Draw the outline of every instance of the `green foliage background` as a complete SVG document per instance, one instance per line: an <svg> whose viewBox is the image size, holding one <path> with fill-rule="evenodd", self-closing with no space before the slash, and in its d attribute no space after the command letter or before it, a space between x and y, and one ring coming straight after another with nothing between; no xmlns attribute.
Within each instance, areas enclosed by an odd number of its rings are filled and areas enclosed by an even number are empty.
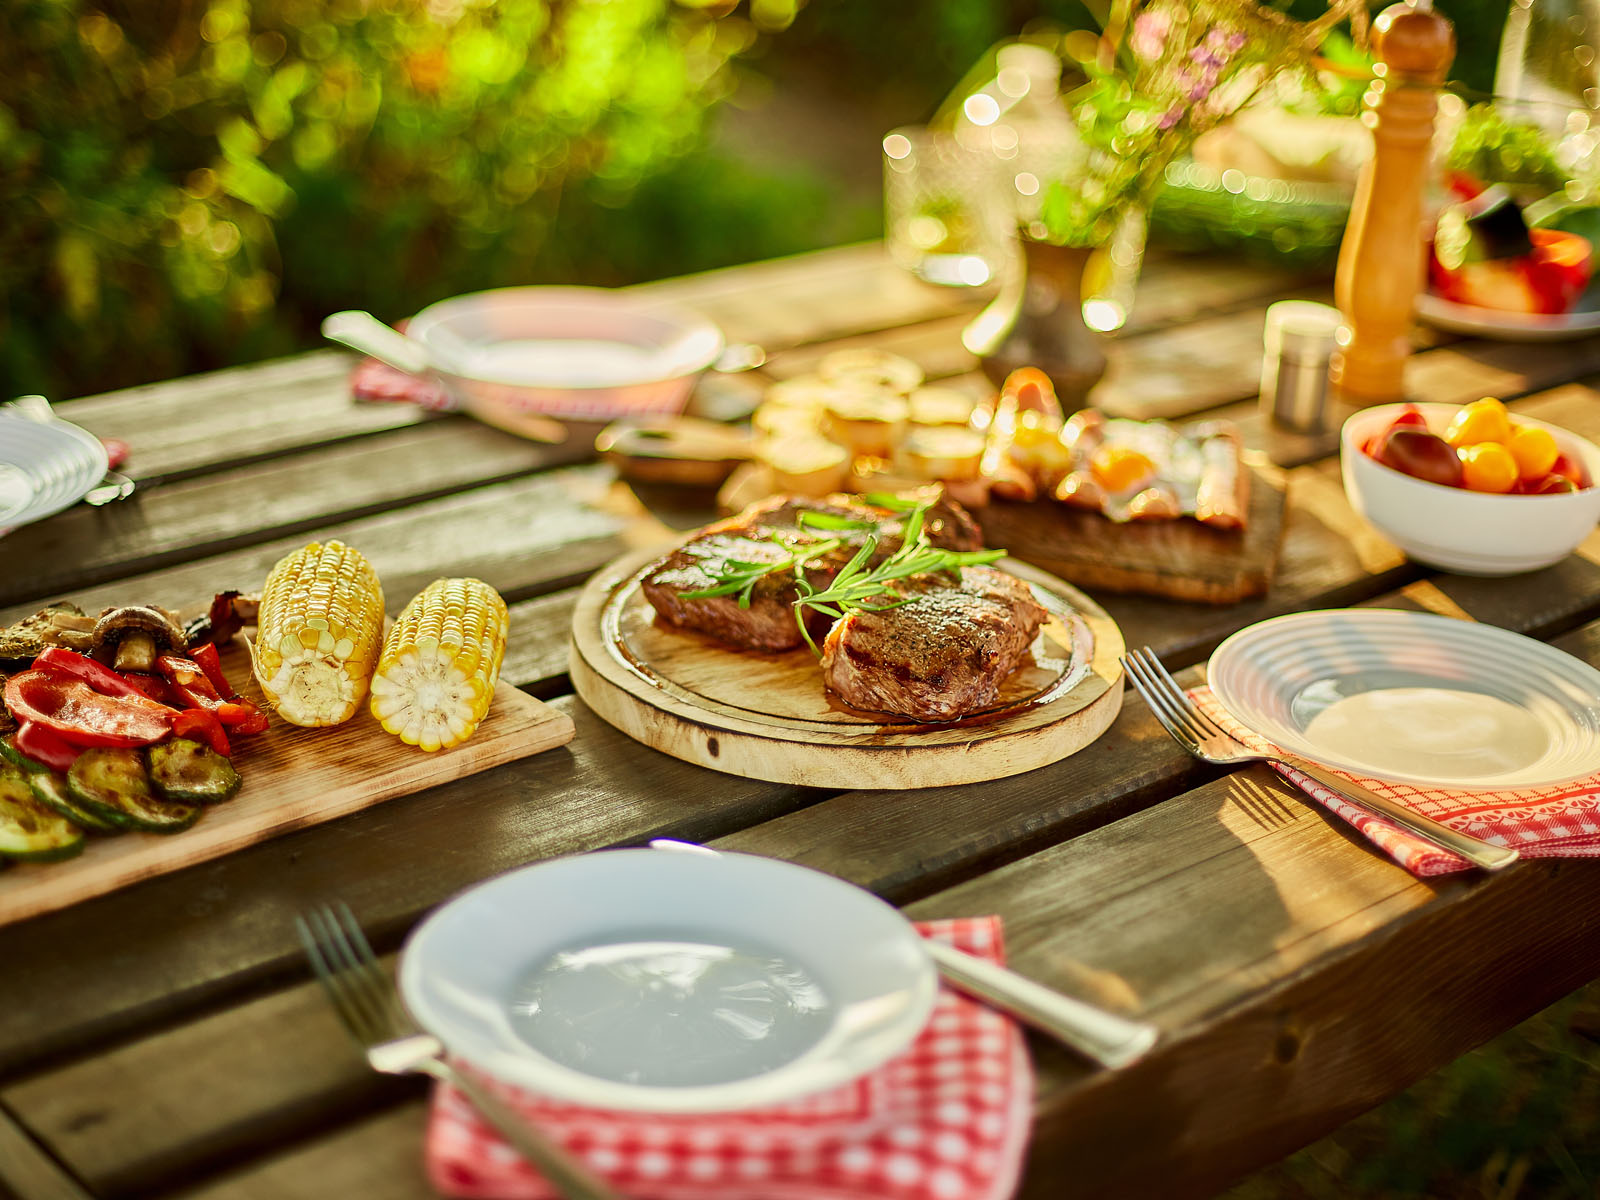
<svg viewBox="0 0 1600 1200"><path fill-rule="evenodd" d="M0 0L0 389L65 397L315 346L322 315L356 306L396 319L441 296L492 286L539 282L626 283L877 235L877 211L842 199L838 183L817 167L771 155L756 165L715 146L716 108L744 83L824 77L836 108L926 116L985 48L1037 21L1093 27L1078 0L920 0L919 4L816 0L796 13L794 0L608 0ZM1440 0L1463 36L1459 76L1487 89L1506 0ZM846 125L838 135L875 146L878 130Z"/></svg>

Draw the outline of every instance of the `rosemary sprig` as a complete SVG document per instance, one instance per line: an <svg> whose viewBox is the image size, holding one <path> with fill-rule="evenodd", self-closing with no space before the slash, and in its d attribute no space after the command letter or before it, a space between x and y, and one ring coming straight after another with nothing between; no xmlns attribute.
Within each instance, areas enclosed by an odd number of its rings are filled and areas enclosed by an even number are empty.
<svg viewBox="0 0 1600 1200"><path fill-rule="evenodd" d="M842 543L840 539L834 538L792 547L774 538L772 542L791 551L789 556L765 564L733 559L722 560L709 572L717 582L710 587L682 593L683 599L698 599L737 595L739 608L746 609L750 607L755 586L766 576L783 571L794 571L798 580L800 567L807 561L838 549Z"/></svg>
<svg viewBox="0 0 1600 1200"><path fill-rule="evenodd" d="M877 535L869 536L851 560L838 572L827 588L817 589L806 578L800 565L796 570L796 585L799 596L794 605L796 620L804 640L814 653L821 654L807 627L806 618L808 608L840 620L852 610L885 612L908 602L912 597L899 596L890 585L895 581L922 574L957 571L961 566L984 565L1002 558L1006 552L1000 549L962 552L933 547L928 541L923 526L928 503L911 508L904 524L901 547L875 567L867 567L878 547ZM886 602L871 603L887 596Z"/></svg>
<svg viewBox="0 0 1600 1200"><path fill-rule="evenodd" d="M878 523L870 519L848 517L837 514L807 510L803 510L798 514L797 523L806 528L830 531L861 531L873 529Z"/></svg>

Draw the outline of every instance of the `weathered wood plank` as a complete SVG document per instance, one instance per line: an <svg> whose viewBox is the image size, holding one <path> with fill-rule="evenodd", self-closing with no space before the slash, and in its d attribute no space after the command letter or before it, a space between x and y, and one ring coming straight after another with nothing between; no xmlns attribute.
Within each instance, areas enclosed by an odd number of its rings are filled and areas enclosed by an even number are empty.
<svg viewBox="0 0 1600 1200"><path fill-rule="evenodd" d="M88 1200L88 1194L77 1181L41 1150L39 1146L0 1107L0 1197L4 1200Z"/></svg>
<svg viewBox="0 0 1600 1200"><path fill-rule="evenodd" d="M425 1125L425 1107L420 1101L400 1107L304 1145L284 1155L247 1166L187 1195L197 1200L322 1200L327 1197L360 1197L387 1200L437 1200L437 1194L427 1182L420 1163L422 1138Z"/></svg>
<svg viewBox="0 0 1600 1200"><path fill-rule="evenodd" d="M918 917L1002 911L1014 966L1049 983L1155 1020L1165 1036L1149 1059L1122 1073L1092 1072L1052 1051L1045 1054L1026 1197L1055 1195L1065 1177L1089 1196L1205 1196L1240 1174L1281 1156L1552 1001L1600 970L1600 866L1591 862L1529 863L1488 879L1417 882L1288 793L1264 768L1255 768L914 906Z"/></svg>
<svg viewBox="0 0 1600 1200"><path fill-rule="evenodd" d="M141 481L178 477L217 467L250 462L315 445L323 445L429 422L435 418L411 405L390 403L357 404L350 399L348 380L355 358L347 352L331 349L73 400L60 405L60 415L104 438L119 438L131 447L125 473Z"/></svg>
<svg viewBox="0 0 1600 1200"><path fill-rule="evenodd" d="M0 606L40 599L127 575L446 495L592 457L590 446L571 443L553 447L525 441L459 417L420 428L402 430L136 492L130 500L99 508L81 505L12 533L6 540L7 555L32 567L0 576Z"/></svg>
<svg viewBox="0 0 1600 1200"><path fill-rule="evenodd" d="M666 836L705 841L820 799L816 791L731 778L667 759L611 730L570 697L552 702L578 724L572 745L300 832L52 914L0 929L0 1077L51 1056L74 1053L123 1037L304 969L292 927L293 915L315 901L337 897L347 901L373 932L381 949L393 944L424 910L476 881L530 860Z"/></svg>
<svg viewBox="0 0 1600 1200"><path fill-rule="evenodd" d="M575 582L631 545L668 535L628 495L614 488L608 468L593 466L558 470L356 520L352 520L64 594L92 613L111 603L139 601L178 608L206 605L214 592L229 588L257 591L273 562L311 540L337 536L367 554L381 577L392 612L433 579L445 574L481 577L513 600ZM37 607L37 601L60 598L62 593L34 589L33 600L0 610L0 621L11 621Z"/></svg>

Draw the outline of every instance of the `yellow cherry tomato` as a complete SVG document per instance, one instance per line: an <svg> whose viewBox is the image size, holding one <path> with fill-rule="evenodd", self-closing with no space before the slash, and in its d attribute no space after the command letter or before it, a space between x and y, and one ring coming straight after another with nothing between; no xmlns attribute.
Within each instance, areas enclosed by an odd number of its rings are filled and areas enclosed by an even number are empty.
<svg viewBox="0 0 1600 1200"><path fill-rule="evenodd" d="M1110 493L1120 493L1143 483L1155 474L1155 464L1143 453L1123 445L1107 444L1097 448L1091 456L1090 467L1095 479Z"/></svg>
<svg viewBox="0 0 1600 1200"><path fill-rule="evenodd" d="M1553 436L1545 429L1524 425L1515 425L1506 446L1517 464L1521 480L1535 480L1549 474L1559 454L1559 448Z"/></svg>
<svg viewBox="0 0 1600 1200"><path fill-rule="evenodd" d="M1487 397L1464 406L1456 415L1446 430L1445 439L1453 446L1460 448L1480 443L1506 443L1512 434L1508 411L1498 399Z"/></svg>
<svg viewBox="0 0 1600 1200"><path fill-rule="evenodd" d="M1516 485L1519 475L1517 462L1506 447L1496 442L1485 442L1462 447L1458 452L1462 463L1464 486L1470 490L1489 493L1507 493Z"/></svg>

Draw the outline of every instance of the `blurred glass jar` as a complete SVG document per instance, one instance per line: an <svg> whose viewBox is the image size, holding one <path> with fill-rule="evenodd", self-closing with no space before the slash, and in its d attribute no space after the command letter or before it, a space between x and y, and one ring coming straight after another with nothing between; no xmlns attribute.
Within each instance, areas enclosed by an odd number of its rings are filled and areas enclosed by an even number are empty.
<svg viewBox="0 0 1600 1200"><path fill-rule="evenodd" d="M1012 208L1000 185L992 153L964 145L953 131L907 126L892 131L883 139L886 248L895 262L927 282L944 286L979 287L997 280L1007 273L1014 253Z"/></svg>
<svg viewBox="0 0 1600 1200"><path fill-rule="evenodd" d="M1572 179L1567 190L1573 199L1592 196L1600 183L1600 31L1600 0L1512 0L1504 27L1494 83L1495 104L1509 120L1535 125L1551 139L1555 161Z"/></svg>

